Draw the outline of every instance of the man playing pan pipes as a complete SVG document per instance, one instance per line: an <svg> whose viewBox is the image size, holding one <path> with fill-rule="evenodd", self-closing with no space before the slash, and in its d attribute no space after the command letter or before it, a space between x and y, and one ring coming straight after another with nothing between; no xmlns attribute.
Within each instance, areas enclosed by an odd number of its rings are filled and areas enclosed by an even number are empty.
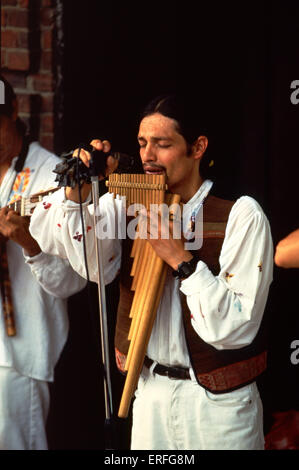
<svg viewBox="0 0 299 470"><path fill-rule="evenodd" d="M163 238L161 234L164 222L160 216L156 219L158 237L151 237L148 228L147 239L155 254L164 261L167 268L165 281L152 328L133 404L131 449L225 450L242 449L251 450L264 448L262 406L255 380L266 369L266 351L263 316L269 288L272 280L273 250L269 224L259 204L251 197L243 196L232 202L211 195L212 182L205 177L204 164L208 140L192 115L192 104L175 96L164 96L152 101L141 116L138 137L144 174L165 175L169 192L180 196L184 209L182 219L182 237L173 236L175 221L168 221L171 236ZM33 214L30 229L44 251L69 259L74 269L84 276L85 268L82 255L81 228L77 190L67 187L48 197L51 205L47 211L40 204ZM128 240L113 236L102 239L105 282L109 283L120 273L120 301L115 340L118 367L123 368L128 348L130 298L127 266L129 262ZM92 207L89 202L90 185L84 183L81 192L84 201L87 253L90 277L97 281L97 271L92 230L88 230L93 224ZM100 211L107 228L118 225L123 215L122 200L108 193L100 198ZM195 222L201 210L203 214L203 245L193 249L186 245L186 234ZM109 153L110 145L108 141L93 140L91 146ZM107 174L113 172L118 163L110 156L107 160ZM79 157L89 166L90 154L82 149ZM151 221L154 216L150 211L143 215Z"/></svg>
<svg viewBox="0 0 299 470"><path fill-rule="evenodd" d="M11 202L41 190L54 187L54 175L52 171L60 160L56 156L40 146L38 142L29 142L25 126L18 116L17 98L10 84L0 75L1 82L4 86L4 101L0 105L0 253L1 257L0 272L0 421L0 450L47 450L46 422L49 408L49 394L48 383L54 380L54 369L67 338L68 330L67 302L66 298L84 287L86 281L73 271L68 261L42 252L38 244L29 232L29 219L7 205Z"/></svg>

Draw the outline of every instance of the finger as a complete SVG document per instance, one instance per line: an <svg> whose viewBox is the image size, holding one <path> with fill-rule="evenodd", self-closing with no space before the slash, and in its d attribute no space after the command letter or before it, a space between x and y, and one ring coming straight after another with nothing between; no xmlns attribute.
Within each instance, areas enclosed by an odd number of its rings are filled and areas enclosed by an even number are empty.
<svg viewBox="0 0 299 470"><path fill-rule="evenodd" d="M20 219L21 216L18 213L11 209L7 209L9 210L6 213L6 219L9 221L17 220Z"/></svg>
<svg viewBox="0 0 299 470"><path fill-rule="evenodd" d="M106 176L107 176L112 173L117 169L118 165L118 161L114 158L111 156L110 155L107 159L106 164Z"/></svg>
<svg viewBox="0 0 299 470"><path fill-rule="evenodd" d="M98 139L93 139L90 143L90 145L99 151L109 152L111 149L111 144L108 140L104 140L102 141Z"/></svg>
<svg viewBox="0 0 299 470"><path fill-rule="evenodd" d="M77 157L79 157L86 166L89 167L89 162L91 158L91 154L87 151L83 149L75 149L75 150L73 153L73 157L79 158Z"/></svg>
<svg viewBox="0 0 299 470"><path fill-rule="evenodd" d="M10 210L14 210L12 209L8 206L4 206L4 207L0 209L0 213L5 214ZM13 205L12 202L11 205Z"/></svg>
<svg viewBox="0 0 299 470"><path fill-rule="evenodd" d="M90 143L90 145L96 149L96 150L103 151L103 141L102 141L99 139L93 139Z"/></svg>
<svg viewBox="0 0 299 470"><path fill-rule="evenodd" d="M111 150L111 143L107 140L105 140L101 143L103 143L103 151L107 153L108 152Z"/></svg>

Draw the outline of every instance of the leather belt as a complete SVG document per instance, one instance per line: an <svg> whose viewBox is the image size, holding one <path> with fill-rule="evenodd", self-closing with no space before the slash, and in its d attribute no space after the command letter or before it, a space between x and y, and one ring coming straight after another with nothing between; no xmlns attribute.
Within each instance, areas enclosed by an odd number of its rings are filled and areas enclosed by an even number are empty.
<svg viewBox="0 0 299 470"><path fill-rule="evenodd" d="M189 380L191 379L189 371L189 369L180 367L169 367L158 363L154 368L153 371L154 373L159 375L169 377L167 378L174 379ZM153 365L154 361L146 356L145 355L144 364L148 369Z"/></svg>

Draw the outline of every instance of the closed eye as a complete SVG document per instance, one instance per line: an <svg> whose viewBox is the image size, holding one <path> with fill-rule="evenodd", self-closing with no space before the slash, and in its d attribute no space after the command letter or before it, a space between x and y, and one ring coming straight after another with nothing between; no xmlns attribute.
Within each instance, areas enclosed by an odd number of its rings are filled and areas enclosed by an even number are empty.
<svg viewBox="0 0 299 470"><path fill-rule="evenodd" d="M163 148L168 148L172 145L171 144L167 144L161 145L163 144L157 144L158 147Z"/></svg>

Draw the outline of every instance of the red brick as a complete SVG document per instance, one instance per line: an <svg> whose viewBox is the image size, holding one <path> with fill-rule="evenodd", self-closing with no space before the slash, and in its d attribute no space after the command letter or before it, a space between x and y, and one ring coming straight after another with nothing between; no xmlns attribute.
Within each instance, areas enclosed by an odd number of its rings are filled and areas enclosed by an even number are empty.
<svg viewBox="0 0 299 470"><path fill-rule="evenodd" d="M54 5L54 4L53 0L42 0L42 6L45 7L53 7Z"/></svg>
<svg viewBox="0 0 299 470"><path fill-rule="evenodd" d="M27 49L29 47L28 34L27 32L19 31L18 34L18 47L25 49Z"/></svg>
<svg viewBox="0 0 299 470"><path fill-rule="evenodd" d="M52 52L50 51L43 51L41 57L41 70L50 71L52 70Z"/></svg>
<svg viewBox="0 0 299 470"><path fill-rule="evenodd" d="M50 26L53 24L54 16L54 10L51 8L42 8L40 12L40 22L42 26Z"/></svg>
<svg viewBox="0 0 299 470"><path fill-rule="evenodd" d="M40 98L42 98L41 107L41 112L47 113L45 112L52 112L54 107L53 98L53 93L46 95L45 97L45 95Z"/></svg>
<svg viewBox="0 0 299 470"><path fill-rule="evenodd" d="M27 28L28 24L28 11L26 10L21 10L17 8L3 8L4 18L4 22L3 26L12 26L16 27Z"/></svg>
<svg viewBox="0 0 299 470"><path fill-rule="evenodd" d="M41 133L39 141L40 141L41 145L45 148L50 151L53 151L54 143L54 141L53 134L45 134Z"/></svg>
<svg viewBox="0 0 299 470"><path fill-rule="evenodd" d="M37 91L52 91L53 89L53 85L52 78L51 74L42 74L38 75L34 75L33 78L33 89Z"/></svg>
<svg viewBox="0 0 299 470"><path fill-rule="evenodd" d="M17 47L18 37L17 32L15 31L10 30L6 30L1 32L1 43L3 47L10 47L14 48Z"/></svg>
<svg viewBox="0 0 299 470"><path fill-rule="evenodd" d="M19 2L19 6L23 8L28 8L29 4L29 0L18 0Z"/></svg>
<svg viewBox="0 0 299 470"><path fill-rule="evenodd" d="M7 67L6 66L6 50L2 49L1 50L1 68Z"/></svg>
<svg viewBox="0 0 299 470"><path fill-rule="evenodd" d="M30 95L28 94L22 94L18 93L17 98L18 98L18 102L19 112L22 113L30 113L31 109L30 102Z"/></svg>
<svg viewBox="0 0 299 470"><path fill-rule="evenodd" d="M45 30L41 32L41 46L43 50L53 49L52 48L52 30L48 29L50 30Z"/></svg>
<svg viewBox="0 0 299 470"><path fill-rule="evenodd" d="M41 115L41 132L44 133L52 133L53 131L53 124L54 126L53 120L53 116L52 114L48 114L46 115Z"/></svg>
<svg viewBox="0 0 299 470"><path fill-rule="evenodd" d="M22 70L24 71L29 69L29 52L25 51L15 51L7 50L6 59L6 65L9 69L16 70Z"/></svg>
<svg viewBox="0 0 299 470"><path fill-rule="evenodd" d="M22 89L26 89L27 88L27 84L26 75L22 73L18 72L10 71L8 70L3 73L4 76L9 82L12 86L14 88Z"/></svg>
<svg viewBox="0 0 299 470"><path fill-rule="evenodd" d="M1 11L1 26L4 27L5 27L6 23L6 21L5 12L3 8Z"/></svg>
<svg viewBox="0 0 299 470"><path fill-rule="evenodd" d="M2 31L1 36L2 46L5 47L15 48L19 47L25 49L28 47L28 34L22 31L10 30L4 30L6 31Z"/></svg>
<svg viewBox="0 0 299 470"><path fill-rule="evenodd" d="M18 4L18 0L2 0L1 3L2 7L5 6L9 5L10 6L16 6Z"/></svg>

